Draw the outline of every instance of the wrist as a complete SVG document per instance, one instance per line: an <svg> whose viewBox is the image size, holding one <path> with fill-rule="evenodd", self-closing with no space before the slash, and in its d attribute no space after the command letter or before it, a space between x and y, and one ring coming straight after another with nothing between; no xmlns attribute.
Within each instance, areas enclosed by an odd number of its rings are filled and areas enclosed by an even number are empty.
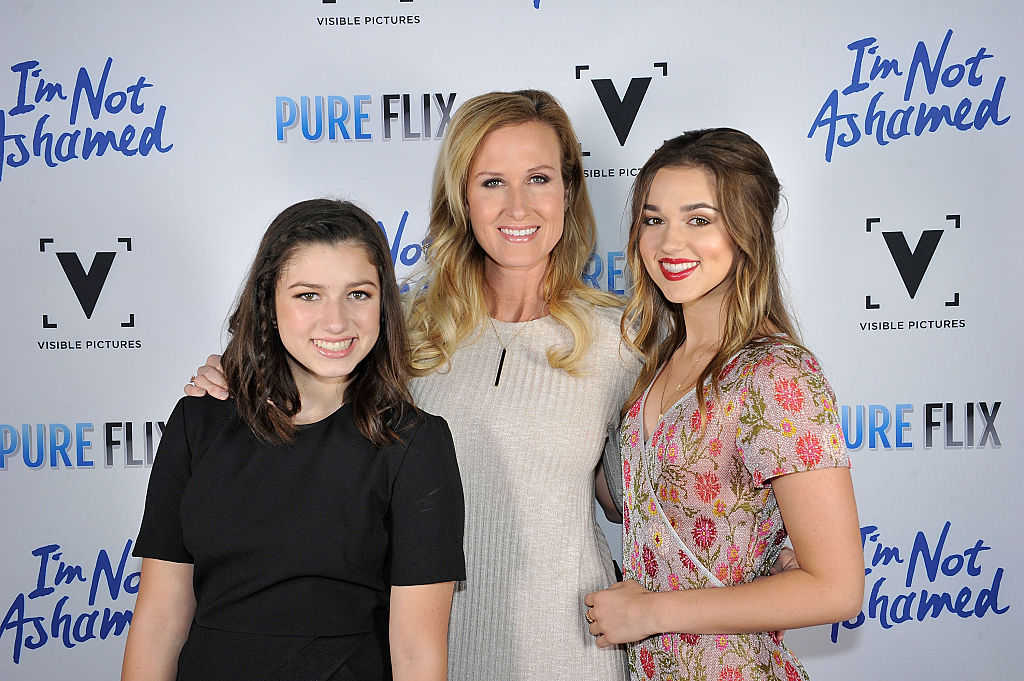
<svg viewBox="0 0 1024 681"><path fill-rule="evenodd" d="M684 592L673 591L662 593L651 593L650 624L652 628L651 635L666 633L685 632L689 633L681 618L683 602L685 598Z"/></svg>

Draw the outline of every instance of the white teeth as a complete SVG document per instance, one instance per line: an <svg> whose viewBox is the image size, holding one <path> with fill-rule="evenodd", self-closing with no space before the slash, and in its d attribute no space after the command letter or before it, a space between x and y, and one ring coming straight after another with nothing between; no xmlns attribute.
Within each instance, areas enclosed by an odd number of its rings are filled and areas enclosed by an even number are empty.
<svg viewBox="0 0 1024 681"><path fill-rule="evenodd" d="M693 269L699 264L699 262L685 263L676 263L662 262L661 265L667 271L671 273L679 273Z"/></svg>
<svg viewBox="0 0 1024 681"><path fill-rule="evenodd" d="M331 342L320 340L314 340L313 343L318 347L326 350L335 352L344 350L349 348L355 340L355 338L351 338L346 340L335 342Z"/></svg>
<svg viewBox="0 0 1024 681"><path fill-rule="evenodd" d="M519 229L507 228L498 228L504 234L515 237L522 237L531 235L538 231L540 227L532 227L528 228Z"/></svg>

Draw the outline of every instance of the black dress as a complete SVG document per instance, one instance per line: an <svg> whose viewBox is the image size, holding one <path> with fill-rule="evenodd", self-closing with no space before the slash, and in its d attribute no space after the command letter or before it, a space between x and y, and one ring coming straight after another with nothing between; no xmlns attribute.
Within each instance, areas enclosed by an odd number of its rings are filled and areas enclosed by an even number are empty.
<svg viewBox="0 0 1024 681"><path fill-rule="evenodd" d="M179 658L178 681L315 681L388 678L387 604L390 586L424 584L465 579L462 488L449 429L444 419L411 409L400 430L403 441L378 448L360 435L348 404L320 422L300 427L290 445L273 446L260 442L238 416L233 402L204 397L180 399L166 425L151 473L143 521L133 555L194 564L195 618Z"/></svg>

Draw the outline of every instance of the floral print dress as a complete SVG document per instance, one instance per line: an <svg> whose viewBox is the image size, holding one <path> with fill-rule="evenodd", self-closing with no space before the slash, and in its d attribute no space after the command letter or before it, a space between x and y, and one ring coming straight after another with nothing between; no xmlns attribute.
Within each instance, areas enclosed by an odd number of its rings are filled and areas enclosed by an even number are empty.
<svg viewBox="0 0 1024 681"><path fill-rule="evenodd" d="M656 425L648 443L643 441L643 406L650 388L630 409L620 429L625 500L623 530L624 574L652 592L735 585L768 573L788 536L769 480L777 476L826 467L849 466L834 395L815 358L802 348L774 338L746 345L720 372L720 398L706 388L706 426L704 433L694 390L670 407ZM797 681L809 678L797 659L769 633L710 635L666 632L629 645L629 664L632 680L684 681Z"/></svg>

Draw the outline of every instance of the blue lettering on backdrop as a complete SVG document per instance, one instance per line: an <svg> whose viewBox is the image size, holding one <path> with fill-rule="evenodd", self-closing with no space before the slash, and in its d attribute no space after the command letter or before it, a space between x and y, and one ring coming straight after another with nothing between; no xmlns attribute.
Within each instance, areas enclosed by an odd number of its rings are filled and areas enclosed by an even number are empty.
<svg viewBox="0 0 1024 681"><path fill-rule="evenodd" d="M158 106L154 119L145 119L148 124L139 129L135 118L146 113L146 105L143 101L143 91L154 86L144 74L119 90L109 84L114 59L108 56L98 77L85 66L80 67L69 95L63 83L45 79L38 60L25 60L9 67L19 80L15 104L9 110L0 109L0 182L6 167L16 168L40 158L49 168L76 159L84 160L102 156L110 149L128 157L137 155L146 156L153 152L168 153L174 144L163 144L163 131L167 106ZM37 111L47 105L70 101L67 120L70 128L60 132L49 130L51 114ZM87 116L94 122L104 118L131 116L134 123L110 126L105 123L103 129L81 124L78 118ZM8 130L35 110L35 122L22 129L31 128L32 133Z"/></svg>
<svg viewBox="0 0 1024 681"><path fill-rule="evenodd" d="M868 582L870 588L866 608L853 619L831 625L830 640L834 643L838 642L840 628L852 630L864 625L869 619L876 621L883 630L892 629L896 624L938 618L943 615L954 614L963 619L982 618L992 614L1002 615L1010 609L1009 605L999 606L999 592L1005 568L997 567L986 576L979 557L982 552L993 550L980 538L960 550L947 548L947 542L952 524L947 520L936 538L931 542L924 530L918 531L909 551L883 542L877 525L867 525L860 528L864 550L866 576L875 575L874 582ZM887 585L887 577L878 574L895 571L903 577ZM895 593L889 588L900 580L907 591ZM924 589L916 587L926 581Z"/></svg>
<svg viewBox="0 0 1024 681"><path fill-rule="evenodd" d="M843 89L833 89L826 97L809 130L808 139L813 138L819 129L826 129L824 160L831 162L836 147L848 148L873 135L878 145L883 146L908 135L920 136L926 132L935 132L944 127L961 131L982 130L989 122L998 127L1008 122L1011 116L1000 117L999 108L1006 80L1006 75L998 76L988 97L976 99L975 90L968 90L956 105L924 101L925 97L940 97L956 88L980 88L986 80L980 72L984 61L995 57L983 45L972 55L950 63L947 54L954 31L949 29L933 55L924 41L919 41L908 65L901 65L898 59L885 57L878 53L880 45L875 37L864 37L845 46L855 55L849 82ZM915 104L888 110L883 107L884 90L878 89L869 98L863 120L858 120L861 114L853 112L841 113L841 99L857 93L869 94L872 87L880 88L885 81L891 82L902 77L902 101L909 104L917 89L920 100ZM924 93L917 86L923 79Z"/></svg>
<svg viewBox="0 0 1024 681"><path fill-rule="evenodd" d="M903 403L892 406L877 404L843 405L840 410L840 418L847 448L851 450L906 449L914 447L912 431L915 420L921 425L919 442L927 449L931 449L938 435L945 449L984 448L1000 448L1002 444L996 425L996 420L1002 405L1002 401L958 403L950 402L925 403L916 410L921 416L914 420L915 405Z"/></svg>
<svg viewBox="0 0 1024 681"><path fill-rule="evenodd" d="M31 551L37 566L36 582L31 591L18 593L12 600L0 625L0 641L11 631L12 661L19 665L24 652L38 649L56 640L69 649L92 639L102 640L123 634L132 619L133 610L117 607L117 600L127 600L139 592L140 571L130 571L128 564L133 541L128 539L115 563L105 549L99 550L90 570L85 565L66 562L60 544L43 545ZM73 597L87 588L88 592L87 606L74 607ZM95 607L99 596L114 602L102 609ZM31 605L45 614L28 615Z"/></svg>
<svg viewBox="0 0 1024 681"><path fill-rule="evenodd" d="M96 428L92 422L77 422L72 427L63 423L38 424L0 424L0 472L7 470L20 461L28 468L37 470L42 467L76 469L96 467L91 454L94 444L90 437ZM108 468L115 466L115 460L127 466L147 466L152 464L156 449L166 424L162 421L147 421L136 424L142 427L134 430L132 421L102 423L103 442L97 443L104 453L104 465ZM135 444L141 445L137 450Z"/></svg>

